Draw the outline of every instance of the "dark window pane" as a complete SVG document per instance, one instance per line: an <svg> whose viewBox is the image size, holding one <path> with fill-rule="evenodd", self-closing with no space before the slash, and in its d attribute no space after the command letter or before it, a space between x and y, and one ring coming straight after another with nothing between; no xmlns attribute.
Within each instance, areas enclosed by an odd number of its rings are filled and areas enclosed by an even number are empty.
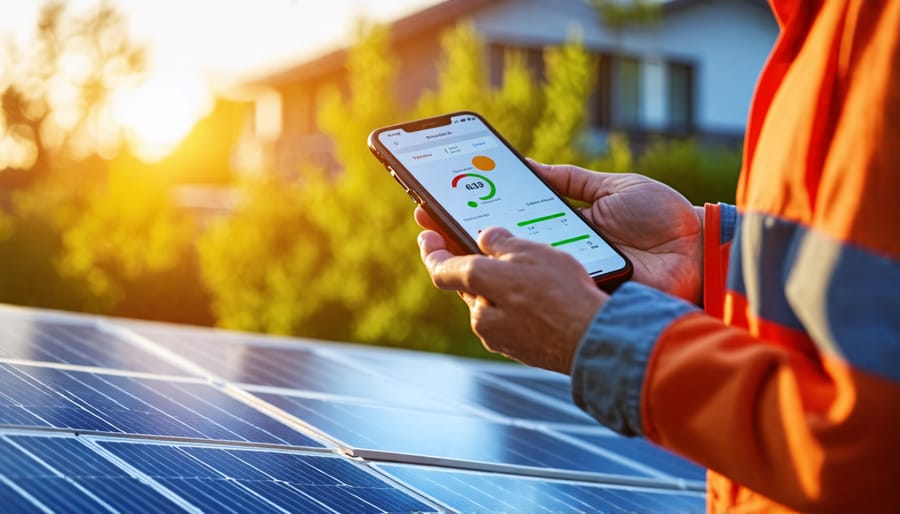
<svg viewBox="0 0 900 514"><path fill-rule="evenodd" d="M675 131L690 131L693 127L693 68L690 64L676 63L669 63L668 70L668 115L670 128Z"/></svg>

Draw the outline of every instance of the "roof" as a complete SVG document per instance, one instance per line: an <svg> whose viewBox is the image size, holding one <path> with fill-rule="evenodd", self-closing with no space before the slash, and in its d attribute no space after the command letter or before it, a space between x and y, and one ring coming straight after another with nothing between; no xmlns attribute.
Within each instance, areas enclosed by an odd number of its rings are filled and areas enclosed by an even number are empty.
<svg viewBox="0 0 900 514"><path fill-rule="evenodd" d="M392 41L396 42L403 41L420 35L429 33L465 18L475 11L488 5L500 3L507 0L447 0L396 20L390 24ZM278 86L328 74L340 70L345 64L347 57L347 48L340 48L276 73L254 80L251 84Z"/></svg>
<svg viewBox="0 0 900 514"><path fill-rule="evenodd" d="M390 23L392 41L396 44L435 31L464 19L480 9L511 0L447 0L416 12ZM280 71L251 81L251 85L281 86L323 76L340 71L346 63L348 50L345 46ZM693 8L711 4L720 0L663 0L663 16L684 12ZM767 9L767 0L736 0L746 2Z"/></svg>

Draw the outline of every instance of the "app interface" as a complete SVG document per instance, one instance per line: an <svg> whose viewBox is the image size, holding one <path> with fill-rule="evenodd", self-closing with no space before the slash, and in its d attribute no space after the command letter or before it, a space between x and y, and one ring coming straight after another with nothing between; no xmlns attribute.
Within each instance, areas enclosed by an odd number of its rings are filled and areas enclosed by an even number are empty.
<svg viewBox="0 0 900 514"><path fill-rule="evenodd" d="M380 140L460 225L476 240L481 231L493 225L508 229L516 236L545 243L571 254L593 275L614 271L625 266L624 260L557 196L541 181L475 116L459 115L452 118L450 124L412 132L399 129L381 132L378 136Z"/></svg>

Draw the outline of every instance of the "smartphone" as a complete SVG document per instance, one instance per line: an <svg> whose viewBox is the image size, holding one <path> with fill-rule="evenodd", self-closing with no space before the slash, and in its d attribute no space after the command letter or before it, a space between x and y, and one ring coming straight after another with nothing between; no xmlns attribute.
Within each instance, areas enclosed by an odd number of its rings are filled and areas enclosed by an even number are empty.
<svg viewBox="0 0 900 514"><path fill-rule="evenodd" d="M479 253L476 241L480 231L492 226L502 227L519 237L545 243L573 255L601 288L611 291L631 276L632 266L629 260L600 234L535 172L524 159L489 123L476 113L464 111L394 125L374 130L368 137L369 148L412 199L422 207L461 248L470 253Z"/></svg>

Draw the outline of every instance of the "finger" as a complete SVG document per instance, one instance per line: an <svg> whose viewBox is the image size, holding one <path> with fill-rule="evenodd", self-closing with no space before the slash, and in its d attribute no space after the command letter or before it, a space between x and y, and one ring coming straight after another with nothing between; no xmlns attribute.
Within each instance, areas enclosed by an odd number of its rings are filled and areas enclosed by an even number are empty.
<svg viewBox="0 0 900 514"><path fill-rule="evenodd" d="M486 229L479 235L478 244L482 252L486 255L494 257L498 257L514 253L528 252L532 252L546 249L547 245L540 243L517 237L507 230L499 227L491 227Z"/></svg>
<svg viewBox="0 0 900 514"><path fill-rule="evenodd" d="M532 159L527 159L533 169L543 178L558 192L562 195L574 199L590 203L611 193L613 182L622 176L621 174L592 171L573 165L550 165L537 162Z"/></svg>
<svg viewBox="0 0 900 514"><path fill-rule="evenodd" d="M416 223L424 229L439 233L443 237L446 244L446 248L455 255L463 255L471 252L466 251L455 241L445 235L443 230L440 226L429 213L420 207L416 207L414 214Z"/></svg>
<svg viewBox="0 0 900 514"><path fill-rule="evenodd" d="M463 291L456 291L461 298L467 305L470 309L474 307L476 303L478 297L470 293Z"/></svg>
<svg viewBox="0 0 900 514"><path fill-rule="evenodd" d="M416 206L414 213L414 217L417 224L424 229L436 231L440 231L440 227L427 212L422 207Z"/></svg>
<svg viewBox="0 0 900 514"><path fill-rule="evenodd" d="M499 326L501 330L509 331L509 326L503 327L503 311L492 305L488 300L483 297L477 297L475 303L470 309L470 322L472 331L481 339L484 347L491 352L501 352L503 349L496 337L494 337Z"/></svg>
<svg viewBox="0 0 900 514"><path fill-rule="evenodd" d="M418 236L417 240L420 250L420 256L424 262L427 255L439 250L447 250L447 246L446 241L440 233L432 230L423 230Z"/></svg>
<svg viewBox="0 0 900 514"><path fill-rule="evenodd" d="M437 232L427 230L420 233L418 240L421 258L436 287L447 290L455 290L476 294L480 291L473 290L481 278L491 273L481 270L486 265L491 266L486 257L476 255L458 256L449 251L443 237ZM479 264L474 264L475 260Z"/></svg>

